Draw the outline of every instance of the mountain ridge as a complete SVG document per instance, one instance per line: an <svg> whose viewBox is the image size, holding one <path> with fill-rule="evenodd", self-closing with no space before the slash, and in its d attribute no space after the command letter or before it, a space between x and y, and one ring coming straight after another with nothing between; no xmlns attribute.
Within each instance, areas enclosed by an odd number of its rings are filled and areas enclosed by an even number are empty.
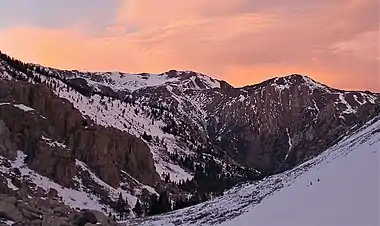
<svg viewBox="0 0 380 226"><path fill-rule="evenodd" d="M32 87L39 86L51 91L53 99L63 99L85 119L87 123L77 122L85 128L91 124L128 134L140 143L145 143L152 156L146 159L154 163L154 169L140 169L142 173L158 173L160 180L151 187L141 182L133 168L141 160L127 157L124 161L118 157L111 160L104 156L104 161L119 164L127 163L133 167L114 173L99 170L96 159L86 158L87 162L74 164L78 169L88 173L93 180L95 195L90 197L100 197L96 205L116 214L116 207L101 197L109 195L115 198L115 193L121 192L123 199L127 199L130 206L137 204L137 199L146 206L155 199L148 200L150 195L160 194L165 191L175 204L173 208L181 208L188 203L194 204L223 194L225 190L245 181L255 181L274 174L284 172L320 154L333 145L353 129L361 126L377 114L380 107L380 94L368 92L343 91L323 85L306 76L296 75L270 79L255 85L236 88L223 81L213 79L205 75L189 71L179 72L174 70L158 75L141 74L131 79L119 74L107 74L103 75L47 68L24 63L0 53L0 78L13 81L16 87L26 85ZM34 109L26 94L22 93L18 97L11 93L4 93L0 98L29 100L21 104ZM57 141L49 137L41 138L46 143L59 143L71 148L73 143L69 140L61 139ZM111 181L116 181L117 173L123 181L119 189L115 183L106 184ZM115 145L121 147L118 156L128 150L125 145ZM102 149L113 154L113 144ZM54 113L43 117L58 117L59 111ZM76 152L76 157L80 156L87 151ZM149 214L150 209L145 209L143 214Z"/></svg>
<svg viewBox="0 0 380 226"><path fill-rule="evenodd" d="M301 85L306 84L312 88L308 87L307 92L316 90L315 87L324 89L322 91L333 92L339 92L350 93L348 92L330 88L315 81L308 77L300 75L291 75L286 77L276 78L270 79L261 83L254 85L241 88L235 88L227 83L225 83L227 87L221 90L227 90L227 95L234 96L239 96L240 100L243 100L245 91L256 90L261 87L265 87L267 84L272 83L271 86L274 86L277 92L280 91L280 96L282 91L286 89L289 90L289 88ZM148 95L149 97L149 92L157 93L155 92L162 92L163 97L161 98L150 97L150 99L155 99L155 102L159 102L167 96L171 99L169 104L173 103L178 104L177 94L185 96L183 92L191 92L193 93L198 91L192 89L192 87L187 87L183 90L182 83L178 88L181 90L175 89L173 93L172 84L167 84L165 82L155 86L144 86L136 90L132 90L132 93L136 93L141 103ZM92 88L88 81L88 77L85 81L81 80L79 81L75 79L83 77L83 74L77 74L77 71L74 71L74 74L70 74L67 76L68 71L59 71L48 71L54 69L42 69L49 74L60 76L66 80L66 76L70 78L68 86L69 85L80 90L84 87L85 91L81 93L91 94L94 88ZM101 95L110 96L117 97L118 95L125 96L131 94L131 90L127 90L128 87L123 89L129 91L127 93L121 92L121 94L117 94L109 85L107 88L105 83L103 89L97 90ZM187 74L190 78L198 76L206 76L195 73L187 71L188 72L180 72L173 70L168 72L169 77L176 77L179 75ZM192 105L197 109L195 110L202 115L209 114L204 112L204 106L196 106L198 103L193 102L189 104ZM212 95L219 95L222 99L223 97L217 93L212 93ZM352 107L347 107L348 111L352 110ZM140 98L139 94L140 90L141 92L142 98ZM374 93L369 93L369 95L377 95ZM347 100L342 102L347 105ZM353 97L355 100L359 97L355 96ZM137 99L132 94L132 100L133 98ZM191 78L189 82L193 82ZM207 88L205 92L209 92ZM363 100L369 96L365 96ZM338 98L341 98L340 93ZM281 84L277 84L278 81ZM318 106L314 104L314 107ZM165 73L161 75L166 75ZM291 82L293 79L293 84ZM282 85L285 83L287 85ZM270 92L267 94L270 95ZM109 76L108 74L105 76Z"/></svg>
<svg viewBox="0 0 380 226"><path fill-rule="evenodd" d="M219 197L201 204L172 212L168 214L148 217L143 219L134 219L127 221L123 225L254 225L274 225L290 224L295 226L308 225L332 225L336 226L351 225L377 225L378 221L377 215L378 209L376 194L376 176L377 162L380 158L380 150L376 147L380 142L380 109L377 115L361 127L354 130L337 143L315 158L311 159L296 167L283 173L269 176L260 181L245 183L235 187L225 193L224 197ZM364 160L365 166L361 167L353 167L351 163L362 164ZM352 199L357 200L356 205L350 205Z"/></svg>
<svg viewBox="0 0 380 226"><path fill-rule="evenodd" d="M157 73L144 72L132 73L120 71L89 71L85 70L67 69L60 69L48 66L46 66L36 63L25 63L31 66L54 70L58 70L63 73L67 72L74 73L86 74L99 75L109 75L113 74L114 75L135 76L152 75L156 75L161 76L166 74L170 74L179 73L179 75L188 74L195 74L208 77L219 82L226 83L230 86L236 89L240 89L245 88L252 86L256 86L270 81L279 79L284 78L284 79L289 78L293 76L300 76L312 81L317 84L322 85L327 87L338 91L355 92L355 91L360 92L368 92L378 94L380 94L379 92L372 91L368 90L354 90L356 89L349 90L340 88L332 87L328 85L323 84L319 82L311 76L298 73L293 73L285 75L279 76L273 76L265 80L255 83L237 86L232 85L227 81L220 79L214 78L201 72L190 70L184 70L170 69L166 71ZM8 55L0 51L1 54L8 56Z"/></svg>

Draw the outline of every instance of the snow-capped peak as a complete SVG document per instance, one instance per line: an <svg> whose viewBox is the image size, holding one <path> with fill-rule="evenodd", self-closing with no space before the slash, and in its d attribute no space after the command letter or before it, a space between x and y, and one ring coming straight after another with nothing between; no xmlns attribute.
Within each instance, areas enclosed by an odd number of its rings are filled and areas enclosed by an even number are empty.
<svg viewBox="0 0 380 226"><path fill-rule="evenodd" d="M150 73L140 73L136 74L117 72L91 72L69 71L63 71L50 68L45 68L43 69L52 72L50 73L63 75L67 79L83 79L87 81L88 85L92 86L96 91L99 87L106 86L115 91L126 91L133 92L140 89L164 85L171 85L183 89L199 90L208 89L219 88L221 87L220 82L206 75L191 71L184 71L170 70L170 71L158 74Z"/></svg>
<svg viewBox="0 0 380 226"><path fill-rule="evenodd" d="M273 79L273 83L270 85L274 86L279 89L282 90L286 88L288 89L293 86L300 86L304 85L308 87L310 90L314 90L319 89L326 90L329 88L328 87L322 84L317 82L311 78L307 76L298 74L292 74L287 76L281 77L277 77Z"/></svg>
<svg viewBox="0 0 380 226"><path fill-rule="evenodd" d="M206 75L199 73L191 71L181 71L171 70L160 75L164 76L168 76L170 78L178 78L179 83L182 88L193 89L208 89L219 88L221 87L220 82ZM172 82L168 82L172 84L174 83ZM174 84L176 83L175 81Z"/></svg>

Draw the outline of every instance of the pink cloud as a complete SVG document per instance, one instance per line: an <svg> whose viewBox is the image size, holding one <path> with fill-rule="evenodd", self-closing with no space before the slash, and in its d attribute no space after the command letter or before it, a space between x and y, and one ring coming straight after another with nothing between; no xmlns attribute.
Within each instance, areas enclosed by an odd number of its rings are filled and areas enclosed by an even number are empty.
<svg viewBox="0 0 380 226"><path fill-rule="evenodd" d="M71 28L50 30L33 27L21 27L0 31L0 49L24 60L36 62L50 66L86 70L120 70L130 72L160 72L172 69L187 69L199 71L228 81L236 85L255 83L273 76L285 75L291 73L303 73L336 87L351 89L368 89L380 92L380 78L378 72L379 59L377 50L379 46L379 34L376 1L321 1L319 6L286 8L285 4L259 10L248 10L252 1L245 0L219 1L194 0L185 4L172 0L163 1L145 0L128 0L120 9L113 24L99 37L92 37L79 24ZM125 32L128 27L138 28L132 33ZM292 4L296 4L300 0L291 0Z"/></svg>

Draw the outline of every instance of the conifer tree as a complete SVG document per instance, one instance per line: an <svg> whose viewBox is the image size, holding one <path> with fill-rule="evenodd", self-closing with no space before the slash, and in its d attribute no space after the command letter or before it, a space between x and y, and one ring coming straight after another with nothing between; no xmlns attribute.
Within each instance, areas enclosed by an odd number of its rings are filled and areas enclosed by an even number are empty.
<svg viewBox="0 0 380 226"><path fill-rule="evenodd" d="M141 204L139 200L137 200L137 201L134 208L133 209L134 212L136 213L137 217L141 217L142 215L142 208Z"/></svg>

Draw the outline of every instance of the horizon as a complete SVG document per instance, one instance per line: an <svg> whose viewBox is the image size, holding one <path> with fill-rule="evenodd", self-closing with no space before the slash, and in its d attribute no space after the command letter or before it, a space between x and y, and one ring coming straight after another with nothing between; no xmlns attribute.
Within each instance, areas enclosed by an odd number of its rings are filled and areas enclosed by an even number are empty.
<svg viewBox="0 0 380 226"><path fill-rule="evenodd" d="M235 0L226 2L199 0L184 3L168 0L159 4L152 0L112 0L106 2L99 0L75 2L58 0L54 1L39 0L29 3L25 0L0 2L0 49L10 56L22 61L59 69L98 72L150 73L155 74L172 70L195 71L226 82L236 87L257 84L272 78L296 74L307 76L330 87L346 90L367 90L373 92L380 92L379 58L379 2L375 0L321 1L310 3L303 3L299 0L293 0L280 4L273 2L253 2L246 0Z"/></svg>
<svg viewBox="0 0 380 226"><path fill-rule="evenodd" d="M315 82L320 84L325 85L330 88L344 91L353 92L357 91L366 92L368 91L374 93L379 93L380 95L380 91L378 92L369 90L361 89L340 89L340 88L328 85L321 82L309 75L296 73L290 74L281 75L270 77L268 77L263 80L254 83L237 86L228 82L227 80L220 79L210 75L201 72L190 70L183 70L171 69L169 70L156 73L146 72L136 72L130 73L132 72L118 71L93 71L79 70L74 68L72 69L58 68L46 66L38 63L21 61L20 59L15 58L8 54L3 52L0 49L0 53L2 53L8 56L17 60L19 60L24 63L41 66L41 67L54 69L58 70L77 71L85 73L87 72L92 73L120 73L130 75L137 75L145 73L151 75L158 75L166 73L170 71L171 70L183 72L192 72L204 75L216 80L226 82L234 88L236 89L243 88L249 86L253 86L258 85L272 79L281 78L287 77L295 75L298 75L310 78L311 79Z"/></svg>

